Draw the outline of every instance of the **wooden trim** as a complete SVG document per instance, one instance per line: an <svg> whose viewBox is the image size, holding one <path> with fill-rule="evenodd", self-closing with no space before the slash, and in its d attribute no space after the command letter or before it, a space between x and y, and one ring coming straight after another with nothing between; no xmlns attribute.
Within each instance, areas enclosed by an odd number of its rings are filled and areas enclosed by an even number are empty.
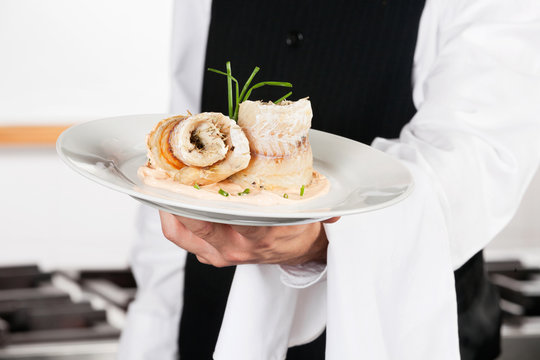
<svg viewBox="0 0 540 360"><path fill-rule="evenodd" d="M46 125L44 126L0 126L0 145L54 145L59 135L71 125Z"/></svg>

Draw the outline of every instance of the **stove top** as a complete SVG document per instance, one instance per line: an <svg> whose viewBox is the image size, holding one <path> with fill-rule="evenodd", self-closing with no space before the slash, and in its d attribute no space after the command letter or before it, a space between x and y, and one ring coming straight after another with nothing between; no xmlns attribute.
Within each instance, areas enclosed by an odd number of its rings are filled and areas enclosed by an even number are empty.
<svg viewBox="0 0 540 360"><path fill-rule="evenodd" d="M121 329L129 303L133 300L137 288L130 270L70 271L43 272L35 265L0 267L0 359L82 359L90 359L99 355L96 359L113 359Z"/></svg>
<svg viewBox="0 0 540 360"><path fill-rule="evenodd" d="M121 328L124 323L128 306L135 296L136 284L130 270L62 270L43 272L35 265L0 267L0 360L45 360L49 359L64 360L114 360ZM540 267L527 267L518 260L487 262L488 276L499 289L504 316L502 333L503 337L503 354L498 360L518 359L523 360L540 358Z"/></svg>
<svg viewBox="0 0 540 360"><path fill-rule="evenodd" d="M503 324L502 331L503 341L502 345L503 353L499 360L511 360L515 359L526 360L535 360L540 359L540 267L525 266L520 260L508 260L487 263L488 274L492 283L498 288L501 298L501 307L503 311Z"/></svg>

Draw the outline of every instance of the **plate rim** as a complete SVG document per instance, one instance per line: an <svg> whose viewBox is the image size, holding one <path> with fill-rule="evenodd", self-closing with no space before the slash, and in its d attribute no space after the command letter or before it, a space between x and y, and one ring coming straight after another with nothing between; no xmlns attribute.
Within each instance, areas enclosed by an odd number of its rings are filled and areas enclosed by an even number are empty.
<svg viewBox="0 0 540 360"><path fill-rule="evenodd" d="M310 223L327 220L327 217L319 218L286 218L285 221L273 222L264 222L256 220L265 217L237 217L230 219L224 219L208 216L204 218L197 214L191 213L188 217L195 219L205 221L212 219L213 222L224 224L247 226L284 226L308 224ZM156 209L173 213L173 214L186 217L188 214L183 213L175 208L171 209L165 207L165 205L134 197L135 196L129 196L145 205L150 206ZM214 213L207 213L210 215Z"/></svg>

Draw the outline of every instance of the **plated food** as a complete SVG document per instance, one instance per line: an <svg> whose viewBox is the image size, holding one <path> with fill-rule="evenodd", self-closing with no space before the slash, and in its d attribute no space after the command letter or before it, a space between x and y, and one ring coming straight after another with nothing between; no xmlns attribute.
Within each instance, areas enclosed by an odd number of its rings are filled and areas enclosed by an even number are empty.
<svg viewBox="0 0 540 360"><path fill-rule="evenodd" d="M288 200L278 191L265 190L255 194L256 188L248 194L244 193L245 188L227 179L215 184L199 186L200 190L191 185L185 185L176 181L165 171L143 166L148 160L148 151L144 145L144 139L155 126L170 115L147 114L98 119L73 126L61 134L57 142L57 150L60 157L72 170L84 177L110 189L130 196L143 203L177 215L208 221L237 225L263 226L304 224L332 217L368 212L390 206L406 198L415 189L411 173L402 163L390 156L364 144L342 137L316 130L309 129L309 141L312 149L314 170L325 175L331 184L325 195L303 201L315 191L317 178L305 190L304 196L300 196L298 186L290 189ZM180 192L159 188L163 184L172 188L181 187ZM142 171L154 173L143 180L139 175ZM220 188L228 192L229 197L219 193ZM274 202L275 206L266 206L265 201Z"/></svg>
<svg viewBox="0 0 540 360"><path fill-rule="evenodd" d="M252 89L247 90L248 81L240 95L237 89L236 107L230 106L229 116L219 113L211 112L170 117L159 122L147 136L148 162L138 170L138 175L146 184L202 198L250 202L261 204L289 203L295 200L307 200L321 195L329 191L329 182L325 177L313 169L313 157L308 134L311 125L312 111L309 99L289 101L282 98L275 102L247 101ZM230 64L227 64L227 74L230 79Z"/></svg>

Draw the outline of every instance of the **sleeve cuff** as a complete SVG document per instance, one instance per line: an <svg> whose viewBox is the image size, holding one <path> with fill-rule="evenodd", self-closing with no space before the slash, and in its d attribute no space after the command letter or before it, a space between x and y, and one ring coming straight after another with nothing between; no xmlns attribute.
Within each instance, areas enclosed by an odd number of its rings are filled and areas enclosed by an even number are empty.
<svg viewBox="0 0 540 360"><path fill-rule="evenodd" d="M309 263L298 265L279 265L279 269L281 273L280 278L281 282L286 286L293 288L305 288L315 284L321 281L325 281L326 279L327 265L319 262L307 262Z"/></svg>

